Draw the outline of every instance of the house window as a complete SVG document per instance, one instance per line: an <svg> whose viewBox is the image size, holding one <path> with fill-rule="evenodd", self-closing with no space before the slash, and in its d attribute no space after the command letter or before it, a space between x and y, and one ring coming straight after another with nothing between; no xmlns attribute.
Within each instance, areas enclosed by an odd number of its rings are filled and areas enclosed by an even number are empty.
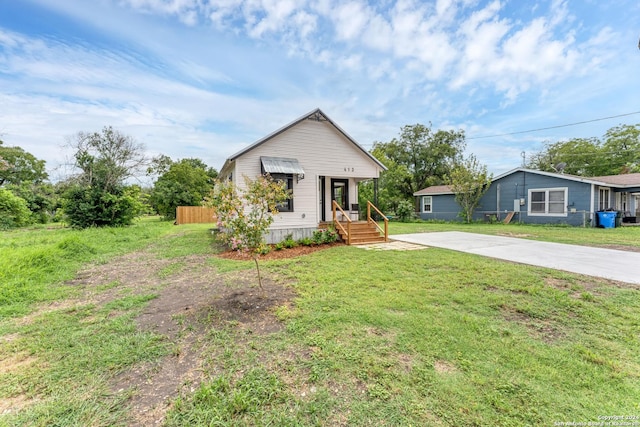
<svg viewBox="0 0 640 427"><path fill-rule="evenodd" d="M610 208L610 189L608 188L600 188L599 191L599 211L603 211Z"/></svg>
<svg viewBox="0 0 640 427"><path fill-rule="evenodd" d="M432 211L432 196L423 196L422 199L422 212L427 213L431 213Z"/></svg>
<svg viewBox="0 0 640 427"><path fill-rule="evenodd" d="M276 205L279 212L294 212L293 197L293 174L272 174L271 176L274 180L286 183L286 189L290 196L288 199L283 202Z"/></svg>
<svg viewBox="0 0 640 427"><path fill-rule="evenodd" d="M566 216L567 214L566 208L567 202L568 188L539 189L535 189L529 190L529 208L528 215L535 216Z"/></svg>

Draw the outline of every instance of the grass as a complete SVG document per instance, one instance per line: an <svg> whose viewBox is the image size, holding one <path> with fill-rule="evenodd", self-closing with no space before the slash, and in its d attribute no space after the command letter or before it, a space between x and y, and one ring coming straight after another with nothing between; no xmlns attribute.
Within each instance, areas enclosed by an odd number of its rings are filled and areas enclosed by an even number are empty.
<svg viewBox="0 0 640 427"><path fill-rule="evenodd" d="M79 268L84 264L91 262L105 262L112 257L130 252L145 246L171 231L171 223L158 221L157 218L149 218L126 228L110 228L79 230L64 228L45 229L39 228L2 232L0 243L0 318L27 314L35 304L58 300L71 295L73 291L69 286L61 286L62 282L72 279Z"/></svg>
<svg viewBox="0 0 640 427"><path fill-rule="evenodd" d="M374 252L343 245L296 259L262 262L271 279L294 287L298 294L295 305L278 307L274 312L283 323L284 330L262 336L231 321L207 325L207 333L200 338L209 357L203 368L204 383L178 397L164 422L166 426L199 425L409 425L501 426L552 425L557 422L597 422L599 416L640 414L640 350L638 334L640 306L637 289L618 287L608 281L437 249ZM0 398L21 405L16 396L24 396L23 410L0 416L0 425L126 425L128 395L107 389L108 381L133 366L158 359L172 350L164 337L136 330L133 320L155 294L125 295L106 305L64 305L74 296L72 287L61 285L84 265L145 247L171 262L158 273L161 278L179 273L188 255L211 252L211 237L203 226L174 227L152 220L125 230L28 230L2 234L1 245L17 251L0 250L0 295L0 368L9 361L15 369L0 371ZM561 227L391 223L392 232L461 230L485 233L526 234L531 238L585 244L638 246L636 229L569 229ZM250 263L210 258L220 275L248 268ZM29 315L44 302L53 304L51 310ZM113 281L99 289L106 292L118 288ZM61 259L54 268L49 261Z"/></svg>
<svg viewBox="0 0 640 427"><path fill-rule="evenodd" d="M295 308L276 311L288 326L285 332L264 337L248 335L233 324L210 338L211 353L220 353L224 372L220 373L219 359L208 368L209 380L191 396L183 396L169 416L167 425L431 425L552 425L556 422L598 422L598 416L609 414L638 414L640 410L640 355L637 335L639 302L637 290L616 288L604 281L544 269L511 264L480 257L435 249L417 251L376 253L352 247L340 247L299 259L267 263L272 274L292 280L300 295ZM256 378L247 374L256 371L262 373Z"/></svg>
<svg viewBox="0 0 640 427"><path fill-rule="evenodd" d="M206 229L201 226L177 228L156 218L147 218L130 227L76 230L61 227L25 229L1 233L0 244L0 409L9 411L9 415L0 417L0 425L68 426L103 425L122 425L128 415L126 409L127 393L115 393L109 389L108 381L135 364L154 361L171 351L171 344L162 336L137 330L134 320L155 294L125 295L101 306L73 302L79 290L64 283L73 278L82 267L90 263L103 264L114 258L149 246L162 258L180 257L182 253L211 252L211 244ZM98 294L117 289L120 283L113 281L94 288ZM177 261L158 273L160 277L178 270L181 264ZM174 247L177 238L181 243ZM25 410L15 411L24 406Z"/></svg>
<svg viewBox="0 0 640 427"><path fill-rule="evenodd" d="M458 231L497 235L503 235L544 241L591 246L605 246L610 245L634 247L640 247L640 227L622 227L607 229L589 227L585 228L553 225L504 224L500 223L489 224L479 223L466 224L457 222L448 223L422 222L389 222L389 234L401 234L427 232L452 231Z"/></svg>

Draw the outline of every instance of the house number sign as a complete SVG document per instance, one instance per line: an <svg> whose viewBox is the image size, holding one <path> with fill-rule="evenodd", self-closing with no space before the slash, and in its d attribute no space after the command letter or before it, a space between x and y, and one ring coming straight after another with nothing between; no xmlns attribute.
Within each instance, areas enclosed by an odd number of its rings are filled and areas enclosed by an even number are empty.
<svg viewBox="0 0 640 427"><path fill-rule="evenodd" d="M353 167L344 167L344 172L355 172L355 168Z"/></svg>

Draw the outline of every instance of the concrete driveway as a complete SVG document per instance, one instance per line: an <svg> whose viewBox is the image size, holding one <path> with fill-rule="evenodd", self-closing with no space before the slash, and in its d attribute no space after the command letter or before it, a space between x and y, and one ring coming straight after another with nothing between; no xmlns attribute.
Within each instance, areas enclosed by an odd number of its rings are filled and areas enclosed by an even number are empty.
<svg viewBox="0 0 640 427"><path fill-rule="evenodd" d="M633 252L564 244L544 242L508 237L451 231L447 232L421 233L389 236L394 240L476 254L509 261L560 270L635 284L640 284L640 252Z"/></svg>

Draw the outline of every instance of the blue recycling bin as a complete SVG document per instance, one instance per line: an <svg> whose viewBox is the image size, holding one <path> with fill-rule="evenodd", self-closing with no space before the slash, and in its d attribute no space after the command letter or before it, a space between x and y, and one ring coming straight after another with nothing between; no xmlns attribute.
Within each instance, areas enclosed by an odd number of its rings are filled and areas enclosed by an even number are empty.
<svg viewBox="0 0 640 427"><path fill-rule="evenodd" d="M600 227L605 228L615 228L615 220L618 212L612 211L597 211L598 219L598 223Z"/></svg>

